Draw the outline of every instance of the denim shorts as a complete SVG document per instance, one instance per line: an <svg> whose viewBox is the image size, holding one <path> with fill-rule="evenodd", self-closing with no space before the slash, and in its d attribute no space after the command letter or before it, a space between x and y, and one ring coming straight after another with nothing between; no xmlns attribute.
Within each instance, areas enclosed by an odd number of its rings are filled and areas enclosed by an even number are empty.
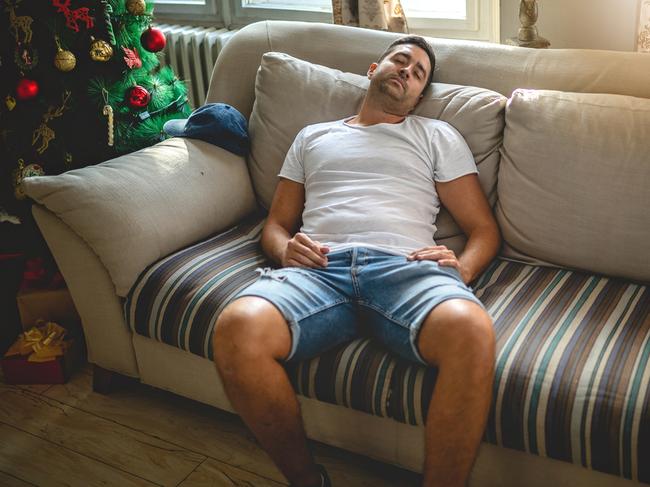
<svg viewBox="0 0 650 487"><path fill-rule="evenodd" d="M299 361L312 358L333 347L361 336L371 337L381 342L386 348L408 360L427 365L417 350L416 342L421 325L431 310L442 301L455 298L472 301L485 308L464 283L454 267L442 266L431 260L408 261L404 255L396 255L364 247L353 247L329 253L327 267L320 269L296 267L256 269L261 275L256 281L236 295L234 299L245 296L256 296L268 300L280 311L290 327L292 346L286 361Z"/></svg>

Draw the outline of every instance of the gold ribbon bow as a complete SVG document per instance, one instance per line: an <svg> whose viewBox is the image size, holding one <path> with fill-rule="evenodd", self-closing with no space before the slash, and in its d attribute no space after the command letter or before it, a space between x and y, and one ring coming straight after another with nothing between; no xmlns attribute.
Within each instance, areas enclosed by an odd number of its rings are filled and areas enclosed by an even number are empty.
<svg viewBox="0 0 650 487"><path fill-rule="evenodd" d="M5 354L6 357L18 355L29 355L28 362L44 362L56 359L56 357L63 355L69 343L64 341L66 330L59 325L53 322L46 322L41 321L39 325L35 326L19 335L18 339Z"/></svg>

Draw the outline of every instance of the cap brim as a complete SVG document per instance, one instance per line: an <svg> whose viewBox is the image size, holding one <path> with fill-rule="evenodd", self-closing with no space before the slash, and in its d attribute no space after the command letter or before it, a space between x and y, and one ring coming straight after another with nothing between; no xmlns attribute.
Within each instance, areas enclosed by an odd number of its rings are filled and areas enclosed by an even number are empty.
<svg viewBox="0 0 650 487"><path fill-rule="evenodd" d="M187 119L174 119L166 122L163 126L163 131L167 134L171 136L182 136L184 135Z"/></svg>

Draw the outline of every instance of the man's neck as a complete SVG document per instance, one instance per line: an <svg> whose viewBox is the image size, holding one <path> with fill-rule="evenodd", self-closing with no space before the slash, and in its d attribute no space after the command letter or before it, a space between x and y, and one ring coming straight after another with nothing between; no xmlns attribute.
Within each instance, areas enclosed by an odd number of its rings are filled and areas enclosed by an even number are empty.
<svg viewBox="0 0 650 487"><path fill-rule="evenodd" d="M397 124L405 120L407 115L403 114L397 114L391 113L380 107L374 107L365 100L358 114L346 122L352 125L368 126L383 123Z"/></svg>

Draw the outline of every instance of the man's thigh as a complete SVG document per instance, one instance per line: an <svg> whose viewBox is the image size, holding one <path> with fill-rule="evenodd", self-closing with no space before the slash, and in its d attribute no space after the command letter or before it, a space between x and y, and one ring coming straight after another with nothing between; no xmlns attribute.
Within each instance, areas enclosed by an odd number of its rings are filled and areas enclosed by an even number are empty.
<svg viewBox="0 0 650 487"><path fill-rule="evenodd" d="M286 361L297 361L309 359L344 342L354 339L358 334L358 323L356 307L352 297L341 283L341 276L336 269L316 270L292 267L277 269L258 269L260 276L255 282L237 294L234 299L246 296L256 296L267 300L279 310L289 326L292 341L291 349Z"/></svg>
<svg viewBox="0 0 650 487"><path fill-rule="evenodd" d="M380 341L390 350L407 359L419 363L428 364L421 356L417 347L417 340L421 327L429 314L438 304L451 299L462 299L471 301L483 307L470 288L464 284L455 268L440 266L434 261L408 261L404 256L392 256L388 258L368 258L368 264L358 274L364 331Z"/></svg>

